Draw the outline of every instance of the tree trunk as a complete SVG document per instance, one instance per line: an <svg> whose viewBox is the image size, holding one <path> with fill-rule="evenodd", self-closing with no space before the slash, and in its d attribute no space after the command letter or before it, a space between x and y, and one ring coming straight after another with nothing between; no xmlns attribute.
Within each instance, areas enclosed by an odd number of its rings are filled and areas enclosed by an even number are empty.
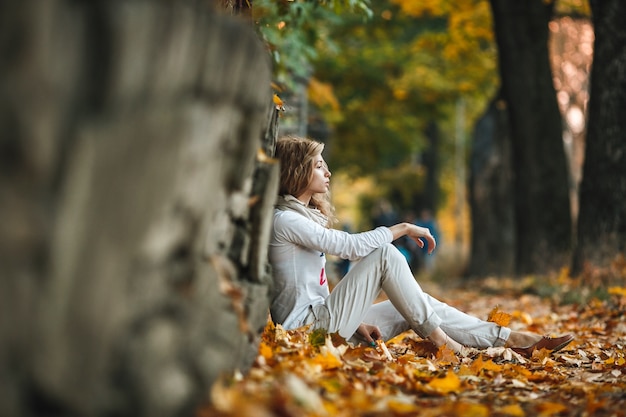
<svg viewBox="0 0 626 417"><path fill-rule="evenodd" d="M438 185L439 171L439 161L440 153L439 149L440 133L438 125L433 120L427 124L424 133L428 144L422 155L422 163L426 170L425 186L422 193L423 199L422 204L417 206L428 210L435 214L438 207L440 190Z"/></svg>
<svg viewBox="0 0 626 417"><path fill-rule="evenodd" d="M505 101L496 99L490 105L487 111L476 124L472 146L470 169L469 194L472 227L470 264L468 270L468 277L509 276L515 273L515 232L513 174L511 158L511 138Z"/></svg>
<svg viewBox="0 0 626 417"><path fill-rule="evenodd" d="M559 267L569 260L571 241L571 218L568 191L568 173L562 138L562 126L550 69L547 46L550 11L542 0L515 1L505 0L491 0L498 48L503 97L506 101L511 125L514 177L516 230L517 238L516 270L519 274L542 272Z"/></svg>
<svg viewBox="0 0 626 417"><path fill-rule="evenodd" d="M626 147L626 29L623 23L623 18L626 14L626 3L621 0L590 1L595 34L594 53L591 75L591 92L589 104L589 118L582 183L580 189L580 210L577 235L577 251L574 263L574 271L578 273L585 262L599 266L606 267L619 254L626 255Z"/></svg>
<svg viewBox="0 0 626 417"><path fill-rule="evenodd" d="M0 416L70 415L93 416L106 415L161 416L187 415L205 397L212 382L223 372L247 368L256 355L258 338L267 320L269 278L265 258L271 209L276 191L277 165L255 159L270 113L270 65L264 49L249 26L212 13L203 2L143 0L82 2L43 0L1 1L0 6L0 184L0 369Z"/></svg>

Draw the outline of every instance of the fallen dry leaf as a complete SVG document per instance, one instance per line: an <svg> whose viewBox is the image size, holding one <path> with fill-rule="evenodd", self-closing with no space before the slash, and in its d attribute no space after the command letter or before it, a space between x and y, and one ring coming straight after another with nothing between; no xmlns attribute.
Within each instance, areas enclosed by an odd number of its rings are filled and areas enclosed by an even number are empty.
<svg viewBox="0 0 626 417"><path fill-rule="evenodd" d="M493 322L499 325L504 327L508 326L512 318L511 314L506 313L500 310L499 306L495 306L488 316L487 321Z"/></svg>

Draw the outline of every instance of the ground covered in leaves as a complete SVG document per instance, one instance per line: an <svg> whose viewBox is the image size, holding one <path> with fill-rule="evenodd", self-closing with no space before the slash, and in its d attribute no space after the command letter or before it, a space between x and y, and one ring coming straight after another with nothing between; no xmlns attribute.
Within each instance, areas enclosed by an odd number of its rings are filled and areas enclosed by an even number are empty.
<svg viewBox="0 0 626 417"><path fill-rule="evenodd" d="M533 331L547 335L574 333L577 338L561 352L536 351L532 359L525 359L508 348L469 349L459 356L446 349L437 350L410 331L375 347L353 347L334 336L311 337L304 329L288 331L268 323L254 367L244 375L237 373L225 377L214 386L211 393L212 405L198 409L198 417L221 416L298 416L516 416L626 416L626 288L620 286L588 287L562 276L554 278L553 285L537 285L535 281L487 280L471 285L422 284L428 292L456 307L481 318L508 324L512 329Z"/></svg>

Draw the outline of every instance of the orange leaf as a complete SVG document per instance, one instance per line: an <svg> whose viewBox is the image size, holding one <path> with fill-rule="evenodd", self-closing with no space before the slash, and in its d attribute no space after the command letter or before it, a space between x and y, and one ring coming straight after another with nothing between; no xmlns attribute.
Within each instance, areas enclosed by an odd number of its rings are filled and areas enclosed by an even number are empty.
<svg viewBox="0 0 626 417"><path fill-rule="evenodd" d="M533 324L533 319L531 315L526 312L525 312L517 310L512 313L513 318L514 317L520 320L525 324L529 326Z"/></svg>
<svg viewBox="0 0 626 417"><path fill-rule="evenodd" d="M481 354L471 365L471 369L477 376L482 372L480 371L486 370L496 372L502 372L502 366L495 363L492 360L484 361Z"/></svg>
<svg viewBox="0 0 626 417"><path fill-rule="evenodd" d="M499 306L495 306L489 314L487 321L496 323L501 326L508 326L511 320L511 315L507 313L500 311Z"/></svg>
<svg viewBox="0 0 626 417"><path fill-rule="evenodd" d="M273 97L273 101L275 105L279 106L283 106L283 102L281 98L276 94L274 94Z"/></svg>
<svg viewBox="0 0 626 417"><path fill-rule="evenodd" d="M538 408L540 412L540 415L545 416L552 416L560 413L567 410L566 406L560 403L550 402L544 402L540 404L539 403Z"/></svg>
<svg viewBox="0 0 626 417"><path fill-rule="evenodd" d="M260 344L259 349L259 354L262 355L265 359L269 359L272 358L273 354L272 348L266 343L262 341Z"/></svg>
<svg viewBox="0 0 626 417"><path fill-rule="evenodd" d="M435 358L439 364L453 364L455 365L460 363L459 359L453 350L447 347L446 345L442 345L438 350Z"/></svg>

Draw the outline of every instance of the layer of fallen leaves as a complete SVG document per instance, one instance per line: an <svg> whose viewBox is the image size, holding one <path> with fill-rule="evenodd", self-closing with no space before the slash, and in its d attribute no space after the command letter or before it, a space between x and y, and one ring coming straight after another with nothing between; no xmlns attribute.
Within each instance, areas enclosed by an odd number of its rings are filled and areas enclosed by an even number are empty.
<svg viewBox="0 0 626 417"><path fill-rule="evenodd" d="M508 348L468 349L458 356L448 349L438 349L409 331L385 343L379 341L376 347L351 346L337 336L310 333L305 329L287 331L270 323L266 327L255 364L245 375L238 373L223 378L212 387L211 404L198 410L198 417L221 416L298 416L502 416L626 416L626 288L614 286L608 290L609 297L604 300L593 298L583 305L558 305L551 299L521 292L507 281L497 280L498 291L484 291L491 286L489 282L467 288L444 288L432 285L428 292L468 313L520 330L528 330L548 335L572 332L577 338L561 352L536 351L532 359L525 359Z"/></svg>

